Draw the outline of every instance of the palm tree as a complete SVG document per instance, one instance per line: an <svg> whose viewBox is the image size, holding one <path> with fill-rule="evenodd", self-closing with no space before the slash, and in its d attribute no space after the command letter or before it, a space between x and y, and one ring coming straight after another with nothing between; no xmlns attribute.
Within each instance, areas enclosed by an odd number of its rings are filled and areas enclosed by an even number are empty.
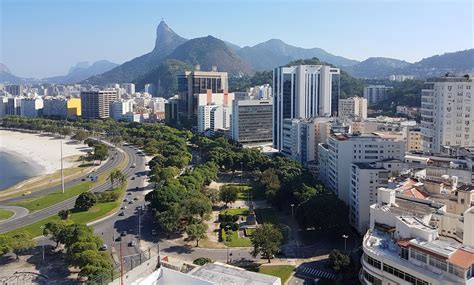
<svg viewBox="0 0 474 285"><path fill-rule="evenodd" d="M109 179L111 183L111 188L113 189L115 185L115 182L118 182L118 185L122 186L125 185L125 184L127 180L125 176L120 170L116 169L115 169L110 173L109 178Z"/></svg>

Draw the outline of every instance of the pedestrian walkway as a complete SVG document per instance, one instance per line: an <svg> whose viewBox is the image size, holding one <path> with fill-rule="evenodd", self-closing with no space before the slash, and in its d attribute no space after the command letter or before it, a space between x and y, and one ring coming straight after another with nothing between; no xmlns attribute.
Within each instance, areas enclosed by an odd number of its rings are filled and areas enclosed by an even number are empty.
<svg viewBox="0 0 474 285"><path fill-rule="evenodd" d="M305 266L301 266L297 268L297 273L305 277L319 278L332 279L336 279L336 275L332 273Z"/></svg>

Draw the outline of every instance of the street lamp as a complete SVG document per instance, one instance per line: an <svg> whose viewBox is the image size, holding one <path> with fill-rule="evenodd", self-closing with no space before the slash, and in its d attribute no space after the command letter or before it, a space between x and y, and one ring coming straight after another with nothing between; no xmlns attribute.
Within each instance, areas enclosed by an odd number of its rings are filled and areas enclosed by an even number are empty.
<svg viewBox="0 0 474 285"><path fill-rule="evenodd" d="M44 240L44 236L42 238L42 259L44 263L45 257L45 249ZM42 234L44 235L44 232L45 226L40 226L40 229L42 229Z"/></svg>
<svg viewBox="0 0 474 285"><path fill-rule="evenodd" d="M293 208L294 210L294 204L292 204L294 203L290 204L291 208L291 216L293 220L294 217L294 213Z"/></svg>
<svg viewBox="0 0 474 285"><path fill-rule="evenodd" d="M346 247L346 243L347 239L349 236L344 234L343 233L342 238L344 238L344 251L347 251Z"/></svg>
<svg viewBox="0 0 474 285"><path fill-rule="evenodd" d="M241 168L240 180L240 184L242 184L243 169L243 163L241 160L240 164Z"/></svg>
<svg viewBox="0 0 474 285"><path fill-rule="evenodd" d="M227 225L225 226L226 238L227 240L228 231L230 227L231 226ZM226 249L227 255L227 265L229 262L229 246L227 246L227 251ZM224 241L225 242L228 240Z"/></svg>

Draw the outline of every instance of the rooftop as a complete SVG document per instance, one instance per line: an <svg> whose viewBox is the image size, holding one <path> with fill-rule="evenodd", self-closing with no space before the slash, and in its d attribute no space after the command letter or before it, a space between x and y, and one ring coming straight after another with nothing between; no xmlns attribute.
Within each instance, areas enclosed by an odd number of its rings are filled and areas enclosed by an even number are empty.
<svg viewBox="0 0 474 285"><path fill-rule="evenodd" d="M212 282L216 284L221 284L225 285L230 284L261 285L276 284L281 284L280 278L258 273L254 272L247 271L243 269L232 266L218 264L214 263L214 264L209 263L190 273L193 274L192 275L208 281Z"/></svg>

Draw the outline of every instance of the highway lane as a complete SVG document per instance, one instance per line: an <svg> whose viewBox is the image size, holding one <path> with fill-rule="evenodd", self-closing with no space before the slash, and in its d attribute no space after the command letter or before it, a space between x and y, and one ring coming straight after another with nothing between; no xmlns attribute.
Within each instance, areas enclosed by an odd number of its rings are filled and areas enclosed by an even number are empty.
<svg viewBox="0 0 474 285"><path fill-rule="evenodd" d="M0 205L5 205L16 202L26 199L29 199L47 194L57 191L61 189L61 184L56 184L49 187L36 191L35 191L30 194L26 196L19 196L1 200ZM114 157L114 159L109 159L100 166L92 171L97 175L104 173L116 167L121 161L121 159L117 159L120 157ZM65 182L65 189L70 187L79 184L90 174L88 173L79 177ZM114 153L118 151L114 150L111 152ZM123 160L123 155L122 158Z"/></svg>
<svg viewBox="0 0 474 285"><path fill-rule="evenodd" d="M53 215L56 215L60 210L73 208L77 196L72 198L65 200L59 203L30 214L24 217L11 221L6 222L0 226L0 233L8 232L9 231L41 220ZM128 155L129 159L125 169L123 172L126 177L132 177L133 170L131 170L132 164L136 163L138 156L135 150L127 146L123 148L124 153L118 152L118 154L114 161L121 161L125 155ZM104 191L110 188L110 182L106 181L105 183L100 186L92 187L91 191L95 193Z"/></svg>

